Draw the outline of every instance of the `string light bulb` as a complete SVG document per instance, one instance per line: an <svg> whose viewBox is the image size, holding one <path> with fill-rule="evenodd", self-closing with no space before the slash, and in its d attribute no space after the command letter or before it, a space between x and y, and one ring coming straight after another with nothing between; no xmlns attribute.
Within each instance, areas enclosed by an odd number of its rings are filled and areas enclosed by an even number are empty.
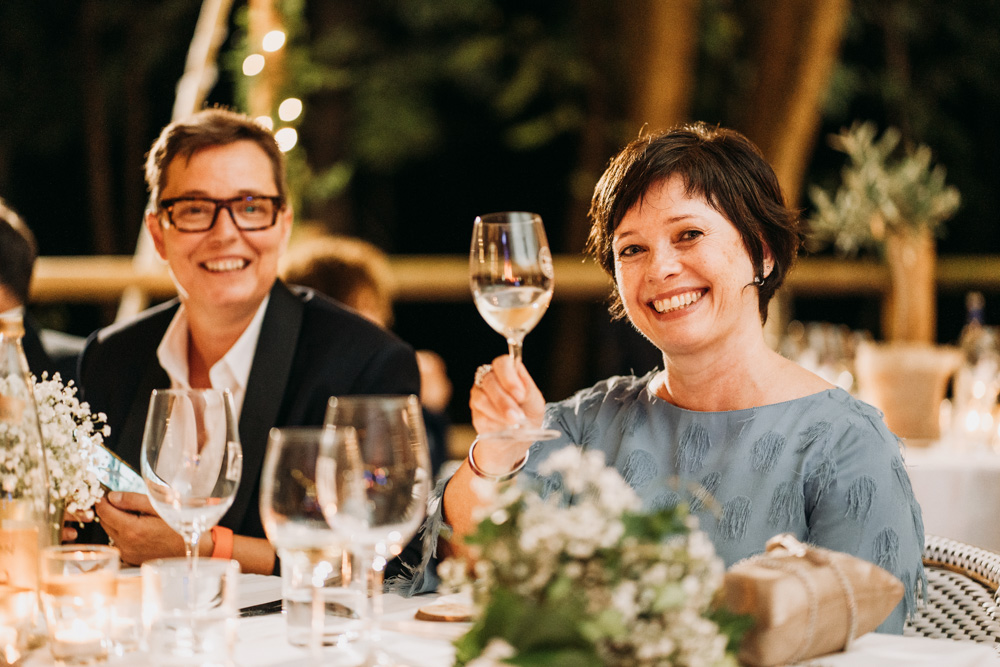
<svg viewBox="0 0 1000 667"><path fill-rule="evenodd" d="M290 151L297 143L297 131L293 128L289 127L285 127L275 132L274 137L281 151L286 152Z"/></svg>
<svg viewBox="0 0 1000 667"><path fill-rule="evenodd" d="M252 77L257 75L264 69L265 61L264 56L260 54L255 53L247 56L243 62L242 68L244 75Z"/></svg>
<svg viewBox="0 0 1000 667"><path fill-rule="evenodd" d="M301 100L297 98L288 98L281 102L278 108L278 116L280 120L287 122L294 120L300 116L302 111L303 105Z"/></svg>
<svg viewBox="0 0 1000 667"><path fill-rule="evenodd" d="M286 36L282 30L273 30L264 35L262 42L262 47L265 52L274 52L280 49L285 44Z"/></svg>

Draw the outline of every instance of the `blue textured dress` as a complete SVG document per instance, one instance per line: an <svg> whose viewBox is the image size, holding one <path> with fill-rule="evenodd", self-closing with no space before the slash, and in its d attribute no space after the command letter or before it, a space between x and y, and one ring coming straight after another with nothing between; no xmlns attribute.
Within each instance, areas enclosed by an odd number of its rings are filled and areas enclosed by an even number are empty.
<svg viewBox="0 0 1000 667"><path fill-rule="evenodd" d="M879 411L837 388L790 401L744 410L702 413L679 408L653 395L647 388L654 372L642 377L612 377L561 402L547 405L545 426L563 431L563 439L532 444L530 458L520 478L531 480L547 455L571 443L604 452L607 463L617 469L651 509L687 501L727 566L763 550L769 537L788 531L800 540L863 558L888 570L903 581L907 595L879 631L901 633L905 615L915 607L915 594L924 581L921 557L924 537L920 508L913 495L897 439L886 427ZM440 506L435 506L424 537L435 540L441 525Z"/></svg>

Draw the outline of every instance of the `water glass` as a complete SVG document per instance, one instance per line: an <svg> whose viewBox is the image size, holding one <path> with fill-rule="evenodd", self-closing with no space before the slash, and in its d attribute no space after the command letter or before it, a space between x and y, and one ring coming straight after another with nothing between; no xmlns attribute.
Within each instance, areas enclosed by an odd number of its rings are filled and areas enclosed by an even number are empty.
<svg viewBox="0 0 1000 667"><path fill-rule="evenodd" d="M52 655L57 664L86 664L106 660L111 646L112 609L115 597L116 579L119 567L119 551L115 547L96 545L47 546L42 552L40 563L40 598L47 625L48 641Z"/></svg>
<svg viewBox="0 0 1000 667"><path fill-rule="evenodd" d="M302 647L310 647L316 577L321 578L322 630L322 645L345 648L360 638L363 630L363 619L367 597L363 580L366 573L363 568L358 570L352 566L350 552L333 549L328 552L281 549L282 596L287 628L287 637L290 644ZM354 575L357 571L362 581Z"/></svg>
<svg viewBox="0 0 1000 667"><path fill-rule="evenodd" d="M142 638L143 629L142 624L142 580L138 569L133 568L125 571L119 572L116 583L116 594L113 606L111 638L112 642L112 651L115 655L120 656L138 649Z"/></svg>
<svg viewBox="0 0 1000 667"><path fill-rule="evenodd" d="M192 569L186 558L172 558L145 562L142 566L142 613L145 632L144 646L153 664L172 667L186 667L193 664L204 666L231 666L238 625L238 579L240 571L237 561L217 559L200 559Z"/></svg>

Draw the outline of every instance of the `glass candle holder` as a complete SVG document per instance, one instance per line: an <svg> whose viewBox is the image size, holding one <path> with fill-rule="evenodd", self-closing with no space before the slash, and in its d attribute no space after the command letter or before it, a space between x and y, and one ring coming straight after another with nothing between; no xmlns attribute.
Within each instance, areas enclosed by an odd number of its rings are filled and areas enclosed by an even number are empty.
<svg viewBox="0 0 1000 667"><path fill-rule="evenodd" d="M119 551L113 547L97 545L67 545L47 547L42 551L40 565L40 598L46 621L48 641L52 655L57 664L81 665L107 660L111 645L111 624L119 563Z"/></svg>

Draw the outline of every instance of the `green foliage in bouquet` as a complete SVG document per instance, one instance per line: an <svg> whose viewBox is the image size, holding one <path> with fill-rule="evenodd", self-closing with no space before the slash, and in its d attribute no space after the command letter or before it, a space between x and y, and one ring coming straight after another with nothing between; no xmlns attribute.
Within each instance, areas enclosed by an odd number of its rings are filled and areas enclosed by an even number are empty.
<svg viewBox="0 0 1000 667"><path fill-rule="evenodd" d="M471 630L456 641L456 664L477 667L496 665L597 667L602 665L735 666L735 644L751 621L712 610L712 598L722 581L724 567L707 536L696 528L695 521L684 505L642 513L640 500L614 469L604 466L602 454L569 447L550 456L540 468L548 494L540 494L538 489L512 487L500 492L468 541L477 555L474 587L479 616ZM447 585L468 584L466 563L452 560L438 567Z"/></svg>
<svg viewBox="0 0 1000 667"><path fill-rule="evenodd" d="M809 219L812 245L820 246L832 243L836 249L844 254L852 255L862 248L882 248L887 234L924 228L937 235L941 233L944 221L952 217L960 206L961 198L957 188L945 184L946 169L940 165L932 166L932 151L925 145L900 151L901 132L890 126L878 139L876 127L872 122L855 123L830 138L831 147L848 155L849 161L842 171L841 185L833 195L817 186L810 187L810 196L815 206L815 214Z"/></svg>

